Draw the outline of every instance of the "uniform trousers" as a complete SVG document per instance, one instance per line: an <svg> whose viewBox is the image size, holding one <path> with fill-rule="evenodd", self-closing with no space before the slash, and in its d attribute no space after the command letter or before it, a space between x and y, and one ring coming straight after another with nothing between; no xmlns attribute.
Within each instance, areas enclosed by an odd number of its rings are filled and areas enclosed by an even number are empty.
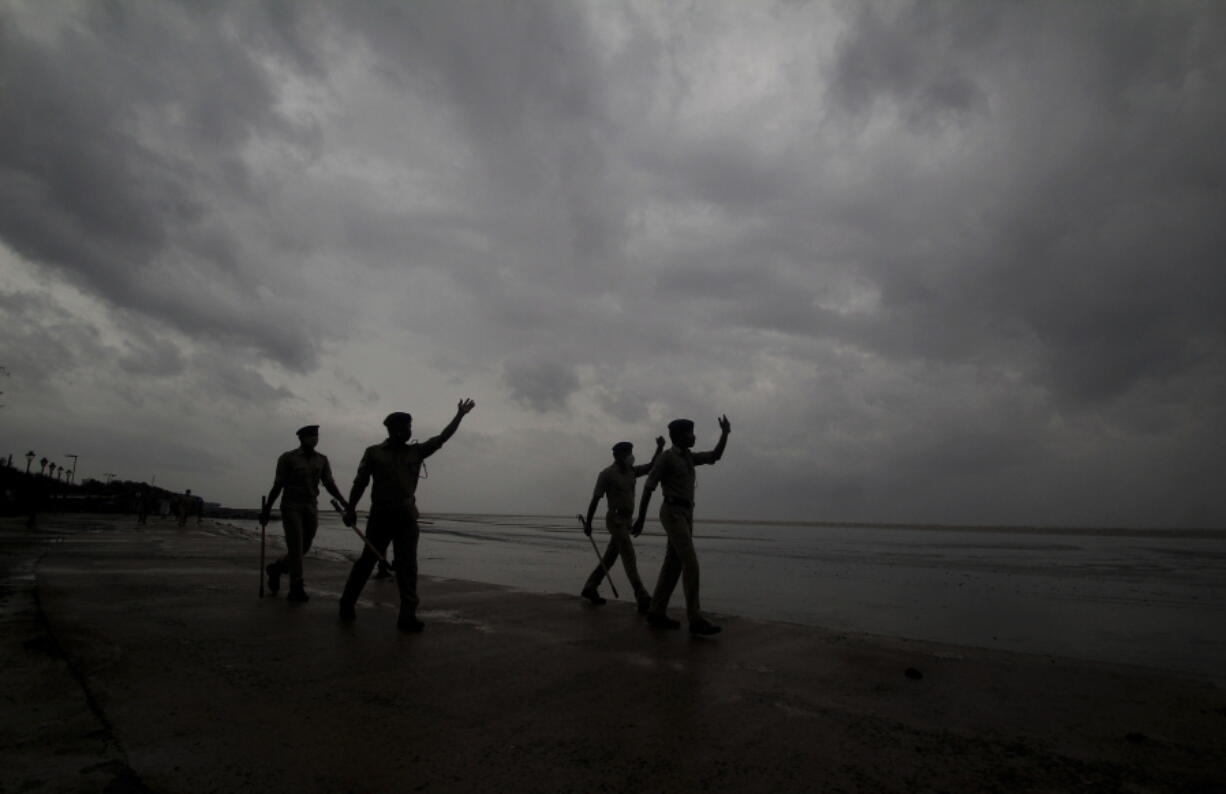
<svg viewBox="0 0 1226 794"><path fill-rule="evenodd" d="M395 556L395 572L401 603L401 618L414 617L419 601L417 594L417 552L419 533L416 511L412 509L385 509L373 508L366 524L366 539L385 557L389 544L393 547ZM379 559L371 549L363 543L363 552L353 565L342 595L342 602L351 606L355 604Z"/></svg>
<svg viewBox="0 0 1226 794"><path fill-rule="evenodd" d="M628 579L636 596L647 594L637 570L636 558L631 535L631 518L621 513L609 512L606 515L606 527L611 537L602 558L603 566L598 565L587 579L584 589L596 589L605 578L605 569L611 570L620 556Z"/></svg>
<svg viewBox="0 0 1226 794"><path fill-rule="evenodd" d="M666 553L652 598L651 614L664 615L678 578L682 579L688 619L692 622L702 619L699 595L700 576L698 562L692 539L692 508L685 508L665 503L661 506L659 517L668 538Z"/></svg>
<svg viewBox="0 0 1226 794"><path fill-rule="evenodd" d="M288 553L277 563L283 572L287 570L292 580L302 580L304 575L303 568L303 558L310 548L317 531L318 523L317 505L313 504L296 504L283 502L281 508L281 519Z"/></svg>

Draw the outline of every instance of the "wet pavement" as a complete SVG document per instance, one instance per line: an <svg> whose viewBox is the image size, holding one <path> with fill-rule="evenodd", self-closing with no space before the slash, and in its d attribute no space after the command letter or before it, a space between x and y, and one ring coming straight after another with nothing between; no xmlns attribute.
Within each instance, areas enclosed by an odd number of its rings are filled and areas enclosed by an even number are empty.
<svg viewBox="0 0 1226 794"><path fill-rule="evenodd" d="M258 595L258 543L220 527L177 529L170 522L137 529L127 518L55 517L35 533L12 521L0 525L0 563L4 718L0 722L0 791L656 791L1226 791L1226 690L1218 683L1143 669L823 631L789 624L716 616L725 632L713 640L649 629L626 601L595 608L573 595L539 595L497 586L422 576L424 634L404 636L395 630L397 596L393 581L370 581L353 625L338 622L335 602L349 567L343 560L307 560L308 605Z"/></svg>

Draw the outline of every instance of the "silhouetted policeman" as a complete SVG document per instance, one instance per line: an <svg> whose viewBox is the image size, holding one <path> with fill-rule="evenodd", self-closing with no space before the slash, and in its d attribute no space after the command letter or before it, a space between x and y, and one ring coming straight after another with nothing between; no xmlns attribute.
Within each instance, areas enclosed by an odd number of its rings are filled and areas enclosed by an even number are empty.
<svg viewBox="0 0 1226 794"><path fill-rule="evenodd" d="M317 498L321 481L330 494L344 504L344 498L335 484L328 459L316 450L319 439L319 426L310 424L296 431L300 444L298 448L284 453L278 458L274 483L267 498L260 519L261 524L268 523L272 508L278 497L284 492L281 509L281 519L287 547L286 556L266 566L268 589L273 593L278 592L281 574L289 572L291 581L287 601L304 602L310 600L304 589L303 557L309 550L318 526Z"/></svg>
<svg viewBox="0 0 1226 794"><path fill-rule="evenodd" d="M682 579L691 634L705 635L718 633L720 629L706 620L701 613L699 598L699 567L692 540L695 475L695 466L716 463L722 456L730 429L730 423L725 415L718 419L721 435L715 448L707 452L691 453L694 444L693 421L686 419L676 419L668 425L669 436L674 445L658 457L646 481L634 530L641 532L652 493L657 485L662 486L663 498L659 516L668 538L667 549L647 617L650 625L659 628L679 628L679 622L668 617L665 610L680 575Z"/></svg>
<svg viewBox="0 0 1226 794"><path fill-rule="evenodd" d="M657 437L655 453L649 463L634 466L633 445L626 441L619 442L612 447L614 462L599 473L584 521L584 531L589 537L592 532L592 520L601 497L606 499L606 527L611 537L602 559L603 565L597 565L585 583L581 596L598 605L606 603L597 591L607 569L611 571L619 556L636 597L639 612L647 613L650 605L650 597L643 585L637 570L635 553L631 537L639 534L632 526L635 503L635 479L649 472L664 446L664 437Z"/></svg>
<svg viewBox="0 0 1226 794"><path fill-rule="evenodd" d="M384 421L388 436L385 441L366 449L354 480L344 521L349 526L356 525L356 507L368 484L373 481L366 539L383 555L391 542L395 552L395 571L401 602L397 628L407 632L420 632L425 625L415 617L419 601L416 590L419 529L415 493L422 463L454 435L464 416L476 405L470 398L459 401L455 416L439 435L420 443L410 444L413 417L408 413L396 412L388 415ZM346 583L339 607L340 618L345 621L356 619L355 604L378 559L373 551L364 545L362 555L356 560Z"/></svg>

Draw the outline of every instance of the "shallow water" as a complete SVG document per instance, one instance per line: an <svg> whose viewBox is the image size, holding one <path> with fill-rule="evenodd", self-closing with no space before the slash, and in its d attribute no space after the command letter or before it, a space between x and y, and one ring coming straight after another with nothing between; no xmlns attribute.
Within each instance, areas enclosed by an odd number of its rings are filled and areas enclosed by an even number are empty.
<svg viewBox="0 0 1226 794"><path fill-rule="evenodd" d="M815 625L839 631L860 632L1026 652L1120 662L1219 677L1226 666L1226 532L988 530L806 526L736 522L706 523L698 516L695 541L701 566L703 610ZM531 591L578 593L596 558L574 517L439 515L423 528L418 555L421 575L497 583ZM652 589L665 549L661 526L652 521L635 544L641 577ZM322 513L316 549L355 557L362 542L333 515ZM623 599L629 600L630 588L619 562L612 574ZM684 617L684 598L679 585L671 603L674 616ZM268 536L280 544L278 525L272 524ZM602 549L608 535L599 529L594 535ZM242 528L259 533L254 524Z"/></svg>

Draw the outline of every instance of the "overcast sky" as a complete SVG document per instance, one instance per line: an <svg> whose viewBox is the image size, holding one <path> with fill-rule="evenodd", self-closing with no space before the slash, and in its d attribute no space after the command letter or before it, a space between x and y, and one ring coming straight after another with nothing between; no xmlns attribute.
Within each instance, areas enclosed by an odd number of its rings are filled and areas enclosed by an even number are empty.
<svg viewBox="0 0 1226 794"><path fill-rule="evenodd" d="M1 454L80 455L79 478L113 474L254 507L300 424L321 424L321 445L346 491L363 447L383 439L382 416L396 409L414 413L418 438L439 432L463 396L477 401L456 438L433 459L418 494L424 511L580 512L614 441L632 440L642 461L670 418L694 418L701 449L715 443L721 412L734 426L724 462L699 472L699 517L1197 527L1226 525L1226 4L1163 2L870 3L862 2L91 2L0 0L0 350Z"/></svg>

